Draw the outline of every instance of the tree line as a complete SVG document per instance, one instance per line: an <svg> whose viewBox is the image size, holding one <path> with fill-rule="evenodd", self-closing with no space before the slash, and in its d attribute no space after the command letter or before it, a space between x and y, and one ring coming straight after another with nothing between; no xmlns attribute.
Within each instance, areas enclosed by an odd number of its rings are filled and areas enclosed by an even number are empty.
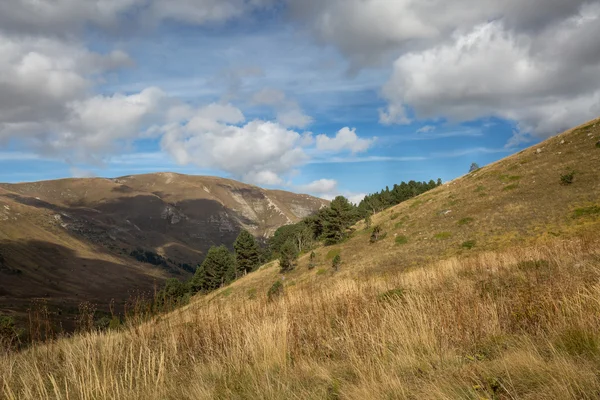
<svg viewBox="0 0 600 400"><path fill-rule="evenodd" d="M382 191L368 195L356 206L343 196L339 196L332 200L328 207L323 207L319 211L297 223L280 227L268 241L265 247L261 247L253 235L243 229L234 243L232 252L224 245L211 247L204 260L196 269L194 276L187 282L182 282L174 278L167 280L165 287L158 295L159 303L176 305L187 300L196 293L207 293L227 285L236 279L255 270L262 264L279 258L281 273L293 270L298 254L309 251L321 242L327 245L337 244L349 237L353 225L361 219L370 219L371 215L430 190L442 184L440 178L437 181L421 182L412 181L395 184L391 190L387 187Z"/></svg>

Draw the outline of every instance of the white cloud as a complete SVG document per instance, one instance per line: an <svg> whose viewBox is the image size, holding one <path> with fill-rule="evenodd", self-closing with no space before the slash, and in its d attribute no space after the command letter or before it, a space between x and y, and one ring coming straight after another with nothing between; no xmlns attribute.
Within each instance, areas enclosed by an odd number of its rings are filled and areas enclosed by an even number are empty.
<svg viewBox="0 0 600 400"><path fill-rule="evenodd" d="M431 125L426 125L418 129L417 130L416 132L419 133L429 133L435 131L436 127Z"/></svg>
<svg viewBox="0 0 600 400"><path fill-rule="evenodd" d="M587 20L578 17L557 26L558 33L548 33L543 39L512 33L500 22L487 23L476 27L467 34L456 34L451 42L442 44L420 52L409 53L400 57L394 65L394 73L382 91L390 103L390 115L408 106L418 118L446 118L452 121L467 121L490 116L516 121L520 131L545 136L559 132L600 114L600 86L588 83L600 81L600 48L596 49L597 56L590 59L584 64L575 62L572 57L566 57L572 42L576 42L585 26L600 35L600 12ZM557 48L562 46L563 52L557 52Z"/></svg>
<svg viewBox="0 0 600 400"><path fill-rule="evenodd" d="M266 105L274 108L277 112L277 120L285 127L305 128L313 122L313 118L305 114L297 102L288 98L284 92L280 90L271 88L263 88L252 96L252 103L256 105Z"/></svg>
<svg viewBox="0 0 600 400"><path fill-rule="evenodd" d="M314 194L330 194L337 191L338 182L336 180L328 179L320 179L305 185L302 185L297 188L298 190Z"/></svg>
<svg viewBox="0 0 600 400"><path fill-rule="evenodd" d="M352 129L345 127L338 131L335 137L331 138L323 134L321 134L316 137L316 146L318 150L338 152L347 150L354 154L368 150L374 142L376 138L370 139L365 139L359 138L354 128Z"/></svg>

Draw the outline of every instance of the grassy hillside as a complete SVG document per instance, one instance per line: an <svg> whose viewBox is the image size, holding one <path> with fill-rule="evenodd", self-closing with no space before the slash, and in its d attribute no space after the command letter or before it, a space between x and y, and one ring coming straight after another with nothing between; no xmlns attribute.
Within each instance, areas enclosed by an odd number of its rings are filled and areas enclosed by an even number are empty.
<svg viewBox="0 0 600 400"><path fill-rule="evenodd" d="M387 237L369 245L370 232L359 222L352 237L340 245L316 249L319 265L309 271L307 255L300 258L297 268L283 277L284 294L270 302L266 296L268 288L281 278L276 261L214 293L193 299L190 306L119 331L88 333L0 357L0 395L6 398L115 399L211 399L215 398L328 399L596 399L600 392L600 238L600 148L595 147L600 137L600 124L596 120L445 185L373 217L374 223L382 226ZM339 253L343 261L340 271L333 272L330 260ZM562 177L574 171L570 185Z"/></svg>

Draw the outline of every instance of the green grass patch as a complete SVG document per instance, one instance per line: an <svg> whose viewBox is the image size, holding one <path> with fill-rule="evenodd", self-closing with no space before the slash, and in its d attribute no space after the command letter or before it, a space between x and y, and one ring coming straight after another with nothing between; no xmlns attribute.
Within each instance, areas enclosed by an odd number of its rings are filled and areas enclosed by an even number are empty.
<svg viewBox="0 0 600 400"><path fill-rule="evenodd" d="M506 186L501 190L505 191L508 191L517 189L519 186L519 185L515 183L516 184L511 184Z"/></svg>
<svg viewBox="0 0 600 400"><path fill-rule="evenodd" d="M516 175L502 175L498 178L502 181L505 182L511 182L518 181L523 177Z"/></svg>
<svg viewBox="0 0 600 400"><path fill-rule="evenodd" d="M327 271L326 269L322 268L320 269L318 269L316 273L316 275L322 275L326 273Z"/></svg>
<svg viewBox="0 0 600 400"><path fill-rule="evenodd" d="M469 224L473 222L474 220L475 219L470 217L466 217L461 219L457 222L459 226L461 226Z"/></svg>
<svg viewBox="0 0 600 400"><path fill-rule="evenodd" d="M398 235L397 237L396 235L395 242L398 246L399 245L407 244L408 243L408 239L406 236L402 235Z"/></svg>
<svg viewBox="0 0 600 400"><path fill-rule="evenodd" d="M421 200L417 200L415 201L411 204L409 208L416 208L422 204L423 202Z"/></svg>
<svg viewBox="0 0 600 400"><path fill-rule="evenodd" d="M434 235L434 238L440 240L444 240L449 239L452 235L452 233L450 232L441 232Z"/></svg>
<svg viewBox="0 0 600 400"><path fill-rule="evenodd" d="M232 294L233 290L231 287L224 290L220 293L220 296L224 297L228 297Z"/></svg>
<svg viewBox="0 0 600 400"><path fill-rule="evenodd" d="M337 248L338 249L333 249L329 251L326 255L326 259L329 260L334 258L339 255L340 255L341 251L341 249ZM372 232L372 229L371 230Z"/></svg>
<svg viewBox="0 0 600 400"><path fill-rule="evenodd" d="M250 299L254 299L256 298L257 290L256 288L250 288L247 292L248 298Z"/></svg>
<svg viewBox="0 0 600 400"><path fill-rule="evenodd" d="M399 214L398 213L394 213L390 216L390 220L394 220L398 218Z"/></svg>
<svg viewBox="0 0 600 400"><path fill-rule="evenodd" d="M482 192L485 190L485 186L481 185L478 185L476 189L473 191L477 193Z"/></svg>
<svg viewBox="0 0 600 400"><path fill-rule="evenodd" d="M600 214L600 206L597 205L593 205L593 206L578 208L573 211L573 217L576 218L588 216L596 215Z"/></svg>
<svg viewBox="0 0 600 400"><path fill-rule="evenodd" d="M469 250L476 246L476 241L474 240L470 240L463 242L461 245L462 248L469 249Z"/></svg>

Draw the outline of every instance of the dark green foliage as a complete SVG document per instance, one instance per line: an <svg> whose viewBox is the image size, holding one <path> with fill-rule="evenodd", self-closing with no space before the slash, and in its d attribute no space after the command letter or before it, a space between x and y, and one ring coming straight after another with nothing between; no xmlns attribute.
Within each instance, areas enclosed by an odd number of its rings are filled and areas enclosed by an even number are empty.
<svg viewBox="0 0 600 400"><path fill-rule="evenodd" d="M275 299L280 297L284 292L284 287L281 281L279 280L278 280L270 287L267 293L268 300L271 301L275 300Z"/></svg>
<svg viewBox="0 0 600 400"><path fill-rule="evenodd" d="M573 171L569 171L568 173L561 175L560 179L562 185L569 185L573 183L574 179L575 172Z"/></svg>
<svg viewBox="0 0 600 400"><path fill-rule="evenodd" d="M311 269L315 268L317 264L316 263L316 254L314 251L310 253L308 268Z"/></svg>
<svg viewBox="0 0 600 400"><path fill-rule="evenodd" d="M476 244L475 240L470 240L462 243L461 247L467 249L472 249L475 245Z"/></svg>
<svg viewBox="0 0 600 400"><path fill-rule="evenodd" d="M472 223L474 220L474 219L470 217L465 217L467 218L463 218L458 221L458 225L460 225L460 226Z"/></svg>
<svg viewBox="0 0 600 400"><path fill-rule="evenodd" d="M516 189L520 186L517 184L512 184L505 186L503 189L503 191L507 191Z"/></svg>
<svg viewBox="0 0 600 400"><path fill-rule="evenodd" d="M294 243L298 252L304 252L311 249L317 240L322 240L327 245L337 244L348 237L350 227L361 219L365 219L365 224L368 230L372 223L371 218L372 214L402 202L434 188L442 184L441 178L437 181L421 182L412 181L394 185L392 189L388 187L380 192L365 196L358 206L355 206L342 196L336 197L328 207L323 208L313 215L308 217L296 224L287 225L278 229L269 241L269 250L272 257L279 257L283 244L290 240Z"/></svg>
<svg viewBox="0 0 600 400"><path fill-rule="evenodd" d="M185 304L189 301L190 285L182 282L174 278L171 278L166 281L165 286L158 294L157 299L158 305L169 308L172 307Z"/></svg>
<svg viewBox="0 0 600 400"><path fill-rule="evenodd" d="M596 148L600 148L600 141L596 142L596 146L595 144Z"/></svg>
<svg viewBox="0 0 600 400"><path fill-rule="evenodd" d="M370 238L370 243L374 243L385 238L386 234L382 230L381 226L378 225L373 228Z"/></svg>
<svg viewBox="0 0 600 400"><path fill-rule="evenodd" d="M359 216L364 217L369 213L378 212L397 204L419 195L442 184L441 178L437 181L421 182L412 181L395 184L391 190L388 187L380 192L368 195L358 204L358 212Z"/></svg>
<svg viewBox="0 0 600 400"><path fill-rule="evenodd" d="M573 213L573 217L575 218L593 215L600 214L600 206L596 205L580 208L575 209Z"/></svg>
<svg viewBox="0 0 600 400"><path fill-rule="evenodd" d="M326 245L330 245L335 244L346 238L347 230L353 223L357 221L356 216L356 209L344 196L338 196L331 202L330 207L322 210L326 210L322 213L323 223L323 234L322 236Z"/></svg>
<svg viewBox="0 0 600 400"><path fill-rule="evenodd" d="M341 256L338 254L333 258L332 263L332 268L335 270L333 271L338 271L341 265Z"/></svg>
<svg viewBox="0 0 600 400"><path fill-rule="evenodd" d="M214 246L210 248L204 261L197 269L195 274L190 283L192 289L192 293L200 292L207 292L217 289L230 282L235 278L236 264L235 258L224 245L217 247Z"/></svg>
<svg viewBox="0 0 600 400"><path fill-rule="evenodd" d="M478 164L474 162L475 163L472 163L470 167L469 172L470 173L474 172L480 169L479 165Z"/></svg>
<svg viewBox="0 0 600 400"><path fill-rule="evenodd" d="M117 316L113 316L111 317L106 315L101 317L95 321L95 328L101 331L112 330L120 329L119 328L121 325L121 321L119 317Z"/></svg>
<svg viewBox="0 0 600 400"><path fill-rule="evenodd" d="M182 269L186 271L186 272L195 273L196 269L197 268L192 265L187 263L179 263L178 266Z"/></svg>
<svg viewBox="0 0 600 400"><path fill-rule="evenodd" d="M234 247L237 266L236 276L238 277L254 270L260 265L260 256L259 247L253 235L246 230L242 230L234 243Z"/></svg>
<svg viewBox="0 0 600 400"><path fill-rule="evenodd" d="M16 327L14 319L12 317L0 315L0 350L14 348L18 346L24 333Z"/></svg>
<svg viewBox="0 0 600 400"><path fill-rule="evenodd" d="M297 257L297 251L295 246L293 242L288 241L280 248L280 257L279 259L281 272L283 273L288 272L294 269L295 265L295 261Z"/></svg>
<svg viewBox="0 0 600 400"><path fill-rule="evenodd" d="M159 266L172 273L178 274L180 271L170 266L165 258L158 254L151 251L145 250L139 248L133 251L129 254L140 262L147 263L152 265Z"/></svg>

